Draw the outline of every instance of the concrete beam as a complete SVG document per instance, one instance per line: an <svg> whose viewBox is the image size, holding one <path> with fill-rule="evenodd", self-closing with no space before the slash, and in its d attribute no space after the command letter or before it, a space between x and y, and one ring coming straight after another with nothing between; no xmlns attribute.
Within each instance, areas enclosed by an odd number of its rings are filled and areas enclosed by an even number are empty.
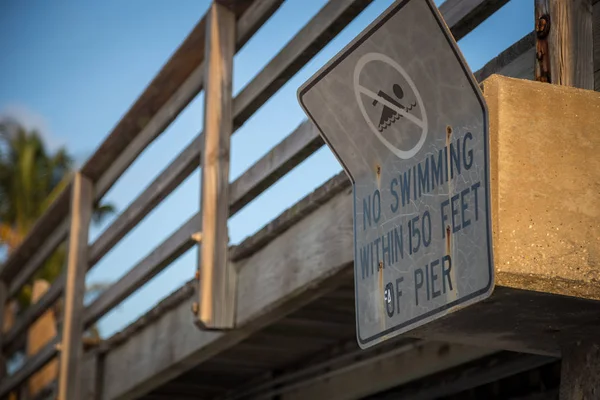
<svg viewBox="0 0 600 400"><path fill-rule="evenodd" d="M494 76L482 83L490 114L491 168L495 268L498 286L489 301L424 327L415 333L424 337L470 340L520 351L559 355L559 342L591 337L598 334L598 325L592 322L600 316L600 290L597 284L600 274L597 263L600 259L600 203L597 196L600 183L600 159L596 156L600 144L600 95L596 92Z"/></svg>

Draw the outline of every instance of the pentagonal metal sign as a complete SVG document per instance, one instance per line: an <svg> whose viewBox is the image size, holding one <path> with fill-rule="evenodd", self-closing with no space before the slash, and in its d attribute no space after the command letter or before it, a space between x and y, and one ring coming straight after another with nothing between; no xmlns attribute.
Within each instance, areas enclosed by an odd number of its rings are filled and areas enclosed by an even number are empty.
<svg viewBox="0 0 600 400"><path fill-rule="evenodd" d="M455 310L485 299L493 291L494 279L490 209L489 154L487 109L481 92L438 10L430 0L403 0L394 4L301 87L298 92L300 103L344 168L353 183L354 209L354 237L357 338L361 347L365 348L434 320Z"/></svg>

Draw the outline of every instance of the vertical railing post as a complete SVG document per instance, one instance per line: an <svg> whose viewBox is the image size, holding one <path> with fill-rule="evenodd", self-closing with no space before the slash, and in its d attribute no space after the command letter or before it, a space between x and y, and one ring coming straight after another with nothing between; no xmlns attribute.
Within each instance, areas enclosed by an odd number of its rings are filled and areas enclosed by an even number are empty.
<svg viewBox="0 0 600 400"><path fill-rule="evenodd" d="M535 78L539 81L562 85L594 90L593 40L592 25L592 0L535 0L536 59Z"/></svg>
<svg viewBox="0 0 600 400"><path fill-rule="evenodd" d="M91 181L79 172L75 174L72 188L70 229L69 236L68 260L65 292L64 319L62 333L58 395L58 400L70 400L79 398L80 376L79 378L83 348L82 342L85 281L85 277L87 270L88 254L87 256L89 226L92 212L93 194L93 185Z"/></svg>
<svg viewBox="0 0 600 400"><path fill-rule="evenodd" d="M233 327L235 316L235 271L228 259L228 236L227 223L229 212L229 174L230 140L233 126L232 115L232 81L233 59L235 51L235 14L225 6L214 0L208 13L205 52L205 66L204 133L205 140L202 158L201 208L201 244L199 250L199 306L195 306L196 322L204 329L227 329Z"/></svg>

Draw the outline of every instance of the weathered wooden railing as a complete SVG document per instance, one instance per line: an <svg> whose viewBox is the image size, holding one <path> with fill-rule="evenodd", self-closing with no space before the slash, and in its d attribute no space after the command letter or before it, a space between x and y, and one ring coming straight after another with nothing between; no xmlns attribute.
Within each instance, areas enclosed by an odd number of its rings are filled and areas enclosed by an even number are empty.
<svg viewBox="0 0 600 400"><path fill-rule="evenodd" d="M23 242L0 268L0 322L6 301L15 297L48 257L68 238L69 250L67 273L56 280L43 297L24 312L8 331L0 333L0 351L4 356L0 362L23 347L27 329L63 295L65 302L62 334L32 357L12 375L3 377L0 369L0 398L16 389L53 358L60 354L59 399L77 399L78 370L82 353L82 331L97 321L189 249L202 242L201 260L213 259L219 262L204 263L198 274L202 283L197 314L201 327L233 329L229 296L235 288L229 280L236 272L228 270L227 258L245 258L243 247L227 254L226 219L241 209L322 146L323 142L312 124L304 122L233 182L228 184L229 136L235 131L334 37L370 4L372 0L335 0L327 3L235 98L231 98L231 65L233 56L277 9L284 0L252 0L237 1L217 0L137 101L76 175L73 181L39 220ZM536 30L519 41L474 74L479 81L494 73L533 79L535 64L538 79L569 83L592 89L594 70L599 76L600 60L592 68L592 0L536 0L537 11L548 13L549 19L561 14L562 36L551 30L548 44L542 23L531 21ZM96 264L200 165L204 166L202 203L205 209L193 216L87 307L83 305L84 274ZM92 205L101 199L147 146L162 133L203 88L207 88L204 130L167 166L94 242L88 245L87 234ZM445 0L440 10L453 34L458 41L503 6L509 0ZM555 67L554 59L568 54L568 64L577 68ZM600 31L600 6L595 6L595 34ZM201 212L212 209L209 222ZM204 149L210 152L210 157L204 157ZM567 34L577 29L577 36Z"/></svg>

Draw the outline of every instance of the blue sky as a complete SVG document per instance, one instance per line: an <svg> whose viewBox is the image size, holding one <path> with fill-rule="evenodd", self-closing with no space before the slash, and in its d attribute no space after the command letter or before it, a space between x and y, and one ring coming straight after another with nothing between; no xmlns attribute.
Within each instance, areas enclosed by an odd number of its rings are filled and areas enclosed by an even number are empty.
<svg viewBox="0 0 600 400"><path fill-rule="evenodd" d="M175 2L160 0L106 0L98 2L64 2L3 0L0 12L0 114L18 117L27 127L41 130L51 150L63 145L81 162L91 154L113 128L205 12L210 4L209 0L179 0ZM297 88L389 6L394 0L374 0L372 4L364 11L281 89L232 137L231 174L232 181L306 118L295 100ZM114 282L199 209L199 171L196 171L88 274L88 282ZM342 169L325 146L231 219L228 224L232 243L239 242ZM203 98L201 93L165 132L138 158L105 198L122 211L197 134L202 128ZM239 92L327 1L325 0L286 0L282 6L236 56L234 63L234 94ZM472 70L477 70L489 60L533 29L533 0L513 0L458 43ZM196 250L192 249L100 321L101 334L109 335L121 329L193 276L196 268ZM91 229L91 241L106 227L109 222ZM436 0L438 6L444 1Z"/></svg>

